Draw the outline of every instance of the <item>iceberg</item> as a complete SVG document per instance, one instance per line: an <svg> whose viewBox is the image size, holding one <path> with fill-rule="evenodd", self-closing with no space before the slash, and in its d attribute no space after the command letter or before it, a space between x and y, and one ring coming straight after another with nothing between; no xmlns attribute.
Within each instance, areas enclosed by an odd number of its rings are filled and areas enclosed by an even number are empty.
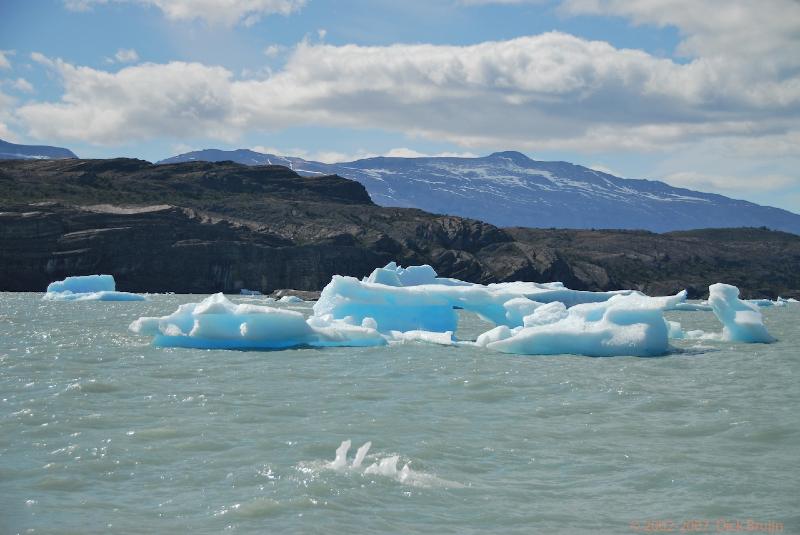
<svg viewBox="0 0 800 535"><path fill-rule="evenodd" d="M303 302L305 301L301 298L297 296L292 295L288 295L281 297L277 302L294 304Z"/></svg>
<svg viewBox="0 0 800 535"><path fill-rule="evenodd" d="M474 284L472 283L450 278L440 278L432 266L425 264L403 268L394 262L391 262L382 268L376 268L369 276L362 279L364 282L377 283L392 286L415 286L431 284L437 284L449 286L470 286Z"/></svg>
<svg viewBox="0 0 800 535"><path fill-rule="evenodd" d="M130 330L138 334L154 336L153 345L161 347L177 347L207 349L279 349L302 346L322 347L329 346L372 346L385 345L387 340L366 322L362 325L343 320L335 320L329 316L306 318L300 312L246 303L234 304L221 293L210 296L199 303L189 303L181 305L171 315L160 317L141 317L130 324Z"/></svg>
<svg viewBox="0 0 800 535"><path fill-rule="evenodd" d="M568 289L561 283L520 282L484 285L442 278L429 266L400 267L391 263L362 279L335 275L325 287L308 318L298 311L260 304L232 303L222 294L215 294L198 303L183 304L169 316L139 318L129 326L133 332L152 336L156 346L224 349L279 349L302 346L318 347L337 346L363 347L418 342L448 346L472 345L499 352L533 355L573 354L591 356L657 356L670 352L670 339L713 338L744 342L764 342L773 340L764 327L757 305L739 300L737 287L721 284L711 285L708 304L688 304L685 290L674 295L651 297L636 291L590 292ZM701 306L712 309L724 326L723 333L710 335L697 331L684 332L680 323L666 320L663 312L671 310L698 310ZM470 311L495 325L472 342L455 339L459 309ZM300 302L300 298L282 297L280 303Z"/></svg>
<svg viewBox="0 0 800 535"><path fill-rule="evenodd" d="M50 283L43 298L44 300L59 301L142 301L147 300L145 296L133 293L116 291L116 285L113 275L101 275L75 276L67 277L63 280Z"/></svg>
<svg viewBox="0 0 800 535"><path fill-rule="evenodd" d="M335 275L323 290L314 308L314 315L330 315L338 320L349 316L359 322L368 317L376 320L379 332L399 331L404 332L417 330L437 332L456 331L458 320L456 309L468 310L497 325L517 327L522 325L522 319L544 303L560 302L569 306L586 303L603 302L617 295L644 295L633 291L591 292L568 289L561 283L546 283L520 282L484 285L436 277L436 272L429 266L421 266L425 269L400 268L393 262L384 267L374 270L370 276L361 280L351 277ZM680 295L663 299L680 300ZM414 273L407 279L403 279L404 273Z"/></svg>
<svg viewBox="0 0 800 535"><path fill-rule="evenodd" d="M506 353L537 355L574 354L599 357L606 356L656 356L666 354L669 350L669 334L675 328L665 321L663 315L666 299L631 294L615 296L604 302L582 304L567 308L561 303L538 308L529 316L525 318L523 327L512 329L501 326L482 334L475 344Z"/></svg>
<svg viewBox="0 0 800 535"><path fill-rule="evenodd" d="M715 314L723 326L722 339L728 341L754 343L770 343L776 341L768 332L763 323L762 315L756 304L739 299L739 291L738 287L720 283L709 286L709 302Z"/></svg>

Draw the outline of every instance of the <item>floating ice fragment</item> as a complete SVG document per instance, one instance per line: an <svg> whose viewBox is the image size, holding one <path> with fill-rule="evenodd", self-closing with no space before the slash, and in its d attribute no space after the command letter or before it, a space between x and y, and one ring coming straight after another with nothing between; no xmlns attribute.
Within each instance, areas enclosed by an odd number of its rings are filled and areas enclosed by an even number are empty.
<svg viewBox="0 0 800 535"><path fill-rule="evenodd" d="M635 294L614 296L606 302L577 305L565 310L554 305L544 316L557 321L542 324L536 323L536 310L526 326L512 330L511 335L498 329L486 333L484 338L479 338L479 344L485 344L490 349L508 353L539 355L558 354L576 354L590 356L652 356L665 354L669 350L668 335L668 326L663 317L664 300Z"/></svg>
<svg viewBox="0 0 800 535"><path fill-rule="evenodd" d="M330 467L335 470L340 470L346 467L346 460L347 454L351 446L351 440L344 440L337 449L335 453L335 457L334 461L330 463Z"/></svg>
<svg viewBox="0 0 800 535"><path fill-rule="evenodd" d="M371 446L371 441L369 441L364 444L357 450L355 458L352 464L352 468L356 469L361 467L362 463L368 452Z"/></svg>
<svg viewBox="0 0 800 535"><path fill-rule="evenodd" d="M54 301L143 301L147 298L142 295L125 292L119 292L115 290L116 284L112 275L89 275L87 276L70 276L61 281L56 281L49 284L43 299Z"/></svg>
<svg viewBox="0 0 800 535"><path fill-rule="evenodd" d="M171 315L160 317L142 317L131 323L130 330L139 334L154 336L153 344L162 347L177 347L211 349L276 349L301 346L373 346L386 344L386 339L366 322L367 326L355 325L328 316L306 319L300 312L266 306L245 303L237 305L229 301L221 292L199 302L180 305Z"/></svg>
<svg viewBox="0 0 800 535"><path fill-rule="evenodd" d="M723 325L722 339L728 341L755 343L768 343L776 341L768 332L763 324L762 315L757 305L739 299L739 289L734 286L719 283L709 286L709 301L714 313Z"/></svg>
<svg viewBox="0 0 800 535"><path fill-rule="evenodd" d="M301 298L297 296L291 295L287 295L282 297L278 300L278 302L285 303L301 303L305 301Z"/></svg>

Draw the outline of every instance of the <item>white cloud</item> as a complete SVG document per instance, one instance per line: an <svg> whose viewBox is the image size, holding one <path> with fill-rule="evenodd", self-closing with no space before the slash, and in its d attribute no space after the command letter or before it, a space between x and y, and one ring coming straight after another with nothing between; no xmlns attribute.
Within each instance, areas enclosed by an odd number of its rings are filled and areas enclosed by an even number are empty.
<svg viewBox="0 0 800 535"><path fill-rule="evenodd" d="M117 62L124 63L133 63L139 61L139 55L135 49L118 49L114 57Z"/></svg>
<svg viewBox="0 0 800 535"><path fill-rule="evenodd" d="M298 10L305 4L306 0L112 0L118 2L126 2L152 6L161 10L169 20L186 20L201 19L210 24L220 24L232 26L238 23L250 25L258 21L261 17L274 14L288 15ZM65 6L69 9L77 11L85 11L98 4L107 4L110 0L65 0Z"/></svg>
<svg viewBox="0 0 800 535"><path fill-rule="evenodd" d="M16 103L16 99L13 97L4 93L0 89L0 139L11 142L16 142L18 139L14 132L10 129L9 122L13 121L12 110Z"/></svg>
<svg viewBox="0 0 800 535"><path fill-rule="evenodd" d="M312 151L298 148L282 149L274 147L260 146L255 146L250 149L257 152L283 156L298 157L306 160L327 163L340 163L381 156L407 158L414 158L435 156L448 157L476 157L476 154L469 152L452 152L426 153L403 147L394 148L381 153L372 152L361 149L350 153L326 150Z"/></svg>
<svg viewBox="0 0 800 535"><path fill-rule="evenodd" d="M273 58L278 56L282 54L286 51L286 47L282 45L275 44L271 44L264 48L263 52L265 56L269 58Z"/></svg>
<svg viewBox="0 0 800 535"><path fill-rule="evenodd" d="M717 192L729 194L733 192L759 191L760 192L777 190L796 182L795 178L779 174L756 174L745 176L709 174L690 171L669 174L662 179L666 182L676 186L699 190Z"/></svg>
<svg viewBox="0 0 800 535"><path fill-rule="evenodd" d="M0 50L0 69L11 69L11 63L7 56L14 55L14 51L4 50Z"/></svg>
<svg viewBox="0 0 800 535"><path fill-rule="evenodd" d="M800 26L800 2L794 0L578 0L562 0L562 10L568 14L613 15L629 18L633 23L677 27L681 32L683 38L678 51L690 57L723 58L732 62L747 62L757 57L768 63L770 68L779 63L787 62L795 65L800 64L800 54L796 54L800 37L796 29Z"/></svg>
<svg viewBox="0 0 800 535"><path fill-rule="evenodd" d="M61 101L28 103L17 113L34 135L107 144L137 138L197 136L236 139L241 132L299 125L321 125L380 128L451 142L470 149L506 147L533 151L547 149L586 152L605 150L664 150L709 139L751 139L785 135L800 115L800 70L770 72L754 65L753 72L725 68L726 64L701 58L686 64L557 32L466 46L412 45L372 46L314 44L304 41L291 52L282 71L241 80L224 68L178 62L130 66L115 73L67 64L33 53L34 60L58 71L65 83Z"/></svg>
<svg viewBox="0 0 800 535"><path fill-rule="evenodd" d="M241 126L233 103L231 72L219 67L209 67L194 63L143 64L124 68L115 73L75 66L34 53L32 57L37 61L56 70L64 81L65 93L60 102L45 102L22 105L17 111L17 116L27 127L32 136L43 139L80 140L98 144L112 144L161 136L179 138L198 132L219 139L234 139Z"/></svg>
<svg viewBox="0 0 800 535"><path fill-rule="evenodd" d="M14 88L20 91L28 93L33 93L34 89L33 85L24 78L17 78L12 84Z"/></svg>

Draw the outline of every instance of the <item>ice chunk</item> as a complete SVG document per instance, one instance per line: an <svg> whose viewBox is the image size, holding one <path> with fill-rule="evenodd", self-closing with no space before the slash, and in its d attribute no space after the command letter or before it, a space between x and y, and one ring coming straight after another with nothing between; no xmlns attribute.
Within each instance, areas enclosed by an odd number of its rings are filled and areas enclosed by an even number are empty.
<svg viewBox="0 0 800 535"><path fill-rule="evenodd" d="M450 286L468 286L473 284L467 282L449 278L440 278L432 266L426 264L414 266L410 266L406 268L400 267L395 262L391 262L382 268L377 268L367 277L362 281L372 283L398 287L403 286L415 286L431 284L436 284Z"/></svg>
<svg viewBox="0 0 800 535"><path fill-rule="evenodd" d="M256 290L245 289L241 289L240 291L240 295L249 296L259 296L263 294L260 291Z"/></svg>
<svg viewBox="0 0 800 535"><path fill-rule="evenodd" d="M739 291L738 287L720 283L709 286L709 301L714 313L723 325L722 340L755 343L768 343L776 341L768 332L764 326L761 313L756 305L739 299Z"/></svg>
<svg viewBox="0 0 800 535"><path fill-rule="evenodd" d="M682 327L680 322L667 320L666 319L668 328L668 335L670 339L682 339L686 337L685 333L683 332Z"/></svg>
<svg viewBox="0 0 800 535"><path fill-rule="evenodd" d="M229 301L221 292L207 298L199 303L182 304L173 314L162 317L143 317L134 321L129 327L133 332L154 337L153 344L162 347L179 347L217 349L275 349L302 346L373 346L386 344L386 339L366 322L367 326L355 325L329 317L317 317L307 320L300 312L246 303L236 305Z"/></svg>
<svg viewBox="0 0 800 535"><path fill-rule="evenodd" d="M285 303L301 303L305 301L301 298L297 296L291 295L287 295L282 297L278 300L278 302Z"/></svg>
<svg viewBox="0 0 800 535"><path fill-rule="evenodd" d="M67 277L63 280L50 283L44 296L43 300L62 301L143 301L147 298L142 295L125 292L117 292L115 281L112 275L89 275L87 276L73 276Z"/></svg>
<svg viewBox="0 0 800 535"><path fill-rule="evenodd" d="M476 341L476 345L480 347L485 347L491 343L509 338L514 334L510 328L504 325L501 325L479 335Z"/></svg>
<svg viewBox="0 0 800 535"><path fill-rule="evenodd" d="M567 307L562 302L552 302L538 308L531 314L523 318L523 327L532 327L540 325L545 325L557 322L567 317L568 315Z"/></svg>
<svg viewBox="0 0 800 535"><path fill-rule="evenodd" d="M525 317L531 315L537 308L542 306L542 303L536 302L524 297L518 297L505 302L503 305L506 311L505 317L508 321L507 325L514 326L522 325Z"/></svg>
<svg viewBox="0 0 800 535"><path fill-rule="evenodd" d="M361 467L362 463L372 445L371 440L365 443L357 450L355 458L352 464L352 468L357 469Z"/></svg>
<svg viewBox="0 0 800 535"><path fill-rule="evenodd" d="M314 308L314 315L329 315L339 320L349 316L359 323L366 317L374 318L380 332L421 330L438 332L455 331L457 326L457 316L454 309L460 308L474 312L484 319L498 325L513 327L521 326L524 315L529 314L542 303L561 301L569 304L593 302L603 302L616 295L643 295L636 292L589 292L566 289L561 284L515 283L485 286L476 284L457 285L431 284L400 286L369 281L382 280L397 273L393 270L388 270L389 275L371 276L365 280L335 275L323 290ZM663 299L663 307L673 296Z"/></svg>
<svg viewBox="0 0 800 535"><path fill-rule="evenodd" d="M591 356L652 356L664 354L669 350L668 335L668 326L663 317L663 300L635 294L614 296L606 302L576 305L568 309L566 317L551 323L523 327L512 332L512 336L488 343L487 348L502 352L537 355L560 354L575 354Z"/></svg>
<svg viewBox="0 0 800 535"><path fill-rule="evenodd" d="M47 293L59 293L63 292L82 293L88 293L106 291L115 291L115 281L112 275L89 275L87 276L73 276L67 277L63 280L50 283L47 288Z"/></svg>
<svg viewBox="0 0 800 535"><path fill-rule="evenodd" d="M335 459L331 462L330 467L335 470L340 470L346 467L347 454L351 446L351 440L344 440L341 444L336 450L335 455Z"/></svg>
<svg viewBox="0 0 800 535"><path fill-rule="evenodd" d="M787 305L787 301L783 300L779 297L777 300L773 301L769 299L751 299L745 301L760 307L784 307Z"/></svg>
<svg viewBox="0 0 800 535"><path fill-rule="evenodd" d="M444 333L416 330L404 332L394 331L390 332L391 340L393 341L402 343L415 341L441 345L454 345L453 334L451 331L443 332Z"/></svg>

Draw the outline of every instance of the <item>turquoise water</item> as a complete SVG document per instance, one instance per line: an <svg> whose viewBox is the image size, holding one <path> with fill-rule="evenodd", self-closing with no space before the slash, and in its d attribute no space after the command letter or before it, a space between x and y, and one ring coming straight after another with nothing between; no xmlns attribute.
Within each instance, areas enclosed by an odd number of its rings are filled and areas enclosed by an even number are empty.
<svg viewBox="0 0 800 535"><path fill-rule="evenodd" d="M218 533L228 531L246 533L631 533L686 528L695 533L730 531L736 526L718 522L755 521L787 533L800 533L800 365L798 356L800 305L763 310L768 329L781 340L773 345L748 345L706 341L679 341L680 352L661 358L528 357L498 354L479 349L410 344L382 348L300 349L268 353L150 348L149 340L129 333L126 326L140 315L164 315L201 296L161 295L143 303L41 302L41 294L0 294L0 533ZM363 466L398 455L397 472L385 467L382 474L329 468L336 449L347 438L353 442L349 460L364 442L373 442ZM668 313L688 329L720 330L711 312ZM488 326L475 317L463 316L459 337L472 338Z"/></svg>

